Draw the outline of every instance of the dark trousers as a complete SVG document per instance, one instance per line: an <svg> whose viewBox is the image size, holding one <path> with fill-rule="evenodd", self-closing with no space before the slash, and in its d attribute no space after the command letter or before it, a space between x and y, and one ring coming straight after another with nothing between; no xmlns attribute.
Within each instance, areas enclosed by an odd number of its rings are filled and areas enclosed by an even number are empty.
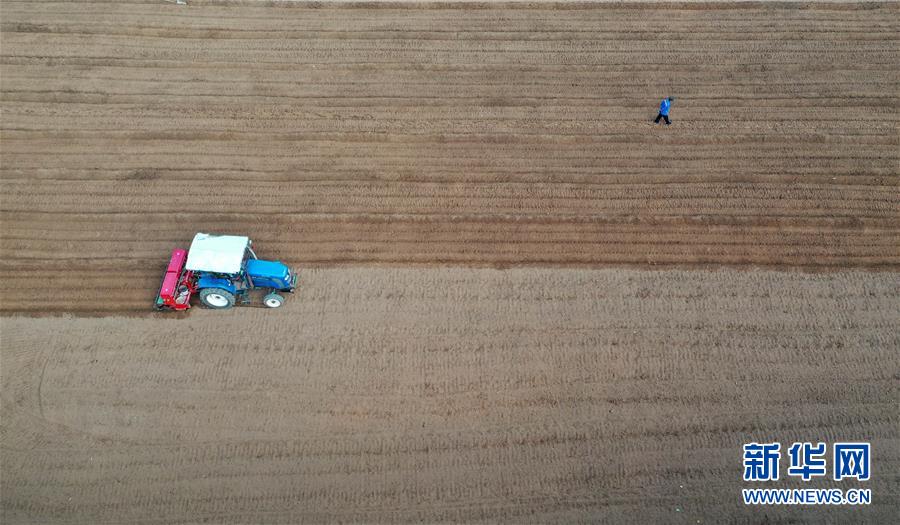
<svg viewBox="0 0 900 525"><path fill-rule="evenodd" d="M658 114L654 122L658 124L660 121L660 119L664 119L666 124L667 125L671 124L670 119L669 121L668 115L664 115L660 113L661 114Z"/></svg>

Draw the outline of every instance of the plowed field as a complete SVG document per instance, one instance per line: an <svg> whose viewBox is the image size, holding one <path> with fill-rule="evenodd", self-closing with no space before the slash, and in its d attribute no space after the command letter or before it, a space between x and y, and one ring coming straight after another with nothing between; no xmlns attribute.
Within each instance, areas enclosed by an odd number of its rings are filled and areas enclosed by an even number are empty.
<svg viewBox="0 0 900 525"><path fill-rule="evenodd" d="M298 265L348 263L518 265L683 264L898 268L900 260L900 193L898 189L900 82L899 4L635 4L551 5L331 4L230 2L226 5L124 2L6 2L2 3L0 66L2 237L0 295L4 312L142 311L151 303L169 252L200 231L249 234L262 254ZM660 97L676 96L670 128L652 125Z"/></svg>
<svg viewBox="0 0 900 525"><path fill-rule="evenodd" d="M344 269L306 271L304 292L279 310L193 311L189 318L4 319L2 442L4 523L126 523L467 522L716 523L731 522L890 523L898 515L900 458L900 330L900 287L895 274L527 269ZM801 488L872 488L873 503L864 507L743 507L740 489L758 485L742 482L741 444L754 440L871 440L873 477L869 482L784 479L761 486Z"/></svg>
<svg viewBox="0 0 900 525"><path fill-rule="evenodd" d="M900 118L900 3L572 4L213 2L43 2L0 2L0 449L0 522L5 523L591 522L621 523L896 522L900 495ZM261 257L282 260L300 270L301 288L279 311L245 308L165 316L148 313L172 247L186 247L197 231L250 235ZM871 441L874 471L870 482L781 479L776 488L871 488L874 502L864 507L746 507L740 501L742 443L762 441ZM670 128L652 125L660 97L676 96Z"/></svg>

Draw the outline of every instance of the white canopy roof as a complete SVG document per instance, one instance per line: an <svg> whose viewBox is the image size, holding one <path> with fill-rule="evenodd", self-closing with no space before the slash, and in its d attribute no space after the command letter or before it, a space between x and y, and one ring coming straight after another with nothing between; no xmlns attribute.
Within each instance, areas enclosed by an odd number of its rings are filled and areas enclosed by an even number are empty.
<svg viewBox="0 0 900 525"><path fill-rule="evenodd" d="M214 235L202 233L196 233L190 248L185 266L187 270L231 274L237 273L241 270L242 262L245 252L250 243L249 238L244 236Z"/></svg>

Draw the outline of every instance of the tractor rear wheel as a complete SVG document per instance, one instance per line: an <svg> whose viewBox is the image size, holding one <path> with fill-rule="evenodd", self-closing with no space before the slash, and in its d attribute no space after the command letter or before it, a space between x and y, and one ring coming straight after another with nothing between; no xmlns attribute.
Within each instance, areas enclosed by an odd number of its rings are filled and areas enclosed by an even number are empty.
<svg viewBox="0 0 900 525"><path fill-rule="evenodd" d="M263 298L263 302L266 307L273 308L277 308L283 305L284 299L281 295L273 292L268 294Z"/></svg>
<svg viewBox="0 0 900 525"><path fill-rule="evenodd" d="M209 308L218 309L226 309L230 308L234 305L235 299L234 295L226 290L218 288L205 288L200 291L200 298L202 303Z"/></svg>

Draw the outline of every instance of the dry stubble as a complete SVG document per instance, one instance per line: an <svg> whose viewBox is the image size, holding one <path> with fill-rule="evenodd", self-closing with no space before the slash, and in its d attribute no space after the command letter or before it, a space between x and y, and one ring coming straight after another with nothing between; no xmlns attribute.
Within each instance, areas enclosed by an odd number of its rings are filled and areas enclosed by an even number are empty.
<svg viewBox="0 0 900 525"><path fill-rule="evenodd" d="M4 318L2 443L4 522L217 522L380 521L701 522L780 520L888 521L898 508L898 411L900 285L893 274L853 272L813 275L781 272L588 270L338 269L303 273L303 292L277 311L245 308L227 312L199 310L184 319ZM769 440L865 440L874 444L873 504L865 508L744 508L740 501L742 443ZM849 488L858 485L817 480L804 486ZM800 486L785 479L777 487Z"/></svg>

